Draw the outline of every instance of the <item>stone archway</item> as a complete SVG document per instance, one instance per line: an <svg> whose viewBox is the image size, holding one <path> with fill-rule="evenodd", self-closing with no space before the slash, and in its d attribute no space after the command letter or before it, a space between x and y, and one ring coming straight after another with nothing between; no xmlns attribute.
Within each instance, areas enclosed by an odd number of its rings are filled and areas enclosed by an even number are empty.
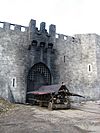
<svg viewBox="0 0 100 133"><path fill-rule="evenodd" d="M27 84L27 91L29 92L30 91L37 90L40 86L45 85L50 85L51 83L51 74L49 69L45 64L40 62L40 63L35 64L29 71L28 75Z"/></svg>

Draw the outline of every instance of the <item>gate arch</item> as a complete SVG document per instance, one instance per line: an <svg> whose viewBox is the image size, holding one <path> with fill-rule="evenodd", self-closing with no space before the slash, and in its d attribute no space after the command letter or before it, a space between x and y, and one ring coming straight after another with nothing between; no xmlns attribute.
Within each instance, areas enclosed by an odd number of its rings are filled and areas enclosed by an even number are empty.
<svg viewBox="0 0 100 133"><path fill-rule="evenodd" d="M37 90L40 86L45 85L50 85L51 83L51 74L49 69L45 64L40 62L41 63L38 63L34 65L33 66L29 71L28 76L27 89L28 93L30 91Z"/></svg>

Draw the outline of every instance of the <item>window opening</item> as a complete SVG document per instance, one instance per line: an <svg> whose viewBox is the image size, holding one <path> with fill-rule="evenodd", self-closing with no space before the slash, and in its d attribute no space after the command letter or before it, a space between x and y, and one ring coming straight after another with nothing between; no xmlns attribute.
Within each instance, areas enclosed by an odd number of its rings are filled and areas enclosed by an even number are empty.
<svg viewBox="0 0 100 133"><path fill-rule="evenodd" d="M89 71L91 71L91 66L89 64Z"/></svg>
<svg viewBox="0 0 100 133"><path fill-rule="evenodd" d="M48 45L48 48L52 48L53 46L52 42L51 44L50 42Z"/></svg>
<svg viewBox="0 0 100 133"><path fill-rule="evenodd" d="M13 83L12 84L14 88L15 86L15 78L13 78Z"/></svg>
<svg viewBox="0 0 100 133"><path fill-rule="evenodd" d="M45 42L40 42L40 46L43 47L45 46Z"/></svg>
<svg viewBox="0 0 100 133"><path fill-rule="evenodd" d="M37 46L37 41L35 40L32 41L32 46Z"/></svg>
<svg viewBox="0 0 100 133"><path fill-rule="evenodd" d="M65 55L64 57L64 63L65 61Z"/></svg>
<svg viewBox="0 0 100 133"><path fill-rule="evenodd" d="M88 71L91 72L92 70L92 65L90 63L88 66Z"/></svg>

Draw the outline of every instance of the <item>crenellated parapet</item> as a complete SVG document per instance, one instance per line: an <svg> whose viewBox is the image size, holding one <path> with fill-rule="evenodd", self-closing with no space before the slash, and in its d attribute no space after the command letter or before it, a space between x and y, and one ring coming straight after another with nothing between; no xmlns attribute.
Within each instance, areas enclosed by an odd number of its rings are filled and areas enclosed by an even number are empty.
<svg viewBox="0 0 100 133"><path fill-rule="evenodd" d="M49 26L49 32L47 32L46 25L46 23L45 22L41 22L40 24L40 28L39 30L36 26L36 20L31 19L29 25L29 31L33 33L38 33L36 32L41 33L45 33L51 36L55 36L56 32L56 26L52 24Z"/></svg>
<svg viewBox="0 0 100 133"><path fill-rule="evenodd" d="M10 31L10 30L23 32L27 32L28 31L28 27L19 25L6 22L1 22L0 20L0 28L5 30L6 31Z"/></svg>
<svg viewBox="0 0 100 133"><path fill-rule="evenodd" d="M55 41L56 27L55 25L51 24L49 27L49 31L47 31L46 27L46 23L45 22L41 22L40 24L40 28L39 30L37 26L36 28L36 20L31 19L29 25L29 37L30 43L33 39L34 41L34 37L36 39L37 37L38 42L40 40L47 42L47 39L49 43L54 43ZM44 40L43 39L44 37Z"/></svg>
<svg viewBox="0 0 100 133"><path fill-rule="evenodd" d="M49 27L49 31L48 32L46 28L46 24L45 22L41 22L40 25L40 30L37 26L36 28L36 20L31 19L28 27L16 24L14 24L6 22L0 22L0 29L3 29L5 31L12 31L16 33L17 32L23 32L23 33L25 32L26 34L26 31L29 39L29 45L33 44L32 43L32 42L37 41L37 46L40 46L41 48L41 45L39 45L44 43L46 45L42 47L49 48L55 47L54 46L55 42L57 41L61 41L73 43L80 43L79 37L78 39L76 36L69 36L62 34L60 34L56 33L56 25L51 24Z"/></svg>
<svg viewBox="0 0 100 133"><path fill-rule="evenodd" d="M40 28L39 30L37 26L36 28L36 20L31 19L29 25L29 27L24 26L16 24L8 23L9 22L4 22L0 21L0 29L4 29L6 31L24 32L28 32L29 36L29 40L31 41L34 40L34 35L36 39L36 36L38 36L38 38L42 38L43 35L44 38L48 38L50 44L51 43L55 43L55 40L69 41L72 42L78 42L80 41L79 38L78 38L75 36L69 36L62 34L60 34L56 33L56 25L51 24L49 27L49 31L48 32L46 28L46 24L45 22L41 22L40 24Z"/></svg>
<svg viewBox="0 0 100 133"><path fill-rule="evenodd" d="M47 49L48 48L52 48L55 42L56 28L56 26L52 24L49 26L49 31L47 31L46 27L46 23L45 22L41 22L40 24L40 28L39 30L37 26L36 28L36 20L31 19L30 23L29 24L29 28L28 32L29 36L30 45L34 43L32 42L37 42L37 47L39 47L43 48L43 47Z"/></svg>
<svg viewBox="0 0 100 133"><path fill-rule="evenodd" d="M78 38L74 36L69 36L62 34L60 34L56 33L55 37L57 41L63 41L73 43L80 43L80 42L79 38Z"/></svg>

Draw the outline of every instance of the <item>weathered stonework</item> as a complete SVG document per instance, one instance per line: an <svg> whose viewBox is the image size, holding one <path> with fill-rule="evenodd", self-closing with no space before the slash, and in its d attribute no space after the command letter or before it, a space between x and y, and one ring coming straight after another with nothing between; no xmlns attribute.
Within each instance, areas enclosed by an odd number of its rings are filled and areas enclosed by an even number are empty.
<svg viewBox="0 0 100 133"><path fill-rule="evenodd" d="M40 31L36 26L36 20L31 20L28 27L23 26L9 23L5 22L0 22L4 25L0 29L0 95L4 97L9 99L10 101L15 102L25 103L26 99L26 92L31 91L42 85L55 84L61 84L62 81L65 82L71 92L74 92L86 96L87 100L91 99L95 100L100 98L100 36L95 34L84 34L76 35L72 37L70 36L66 36L62 34L56 34L56 25L50 25L48 33L45 28L45 24L43 21L40 25ZM24 27L24 31L20 31L23 29ZM13 27L13 29L10 28Z"/></svg>

